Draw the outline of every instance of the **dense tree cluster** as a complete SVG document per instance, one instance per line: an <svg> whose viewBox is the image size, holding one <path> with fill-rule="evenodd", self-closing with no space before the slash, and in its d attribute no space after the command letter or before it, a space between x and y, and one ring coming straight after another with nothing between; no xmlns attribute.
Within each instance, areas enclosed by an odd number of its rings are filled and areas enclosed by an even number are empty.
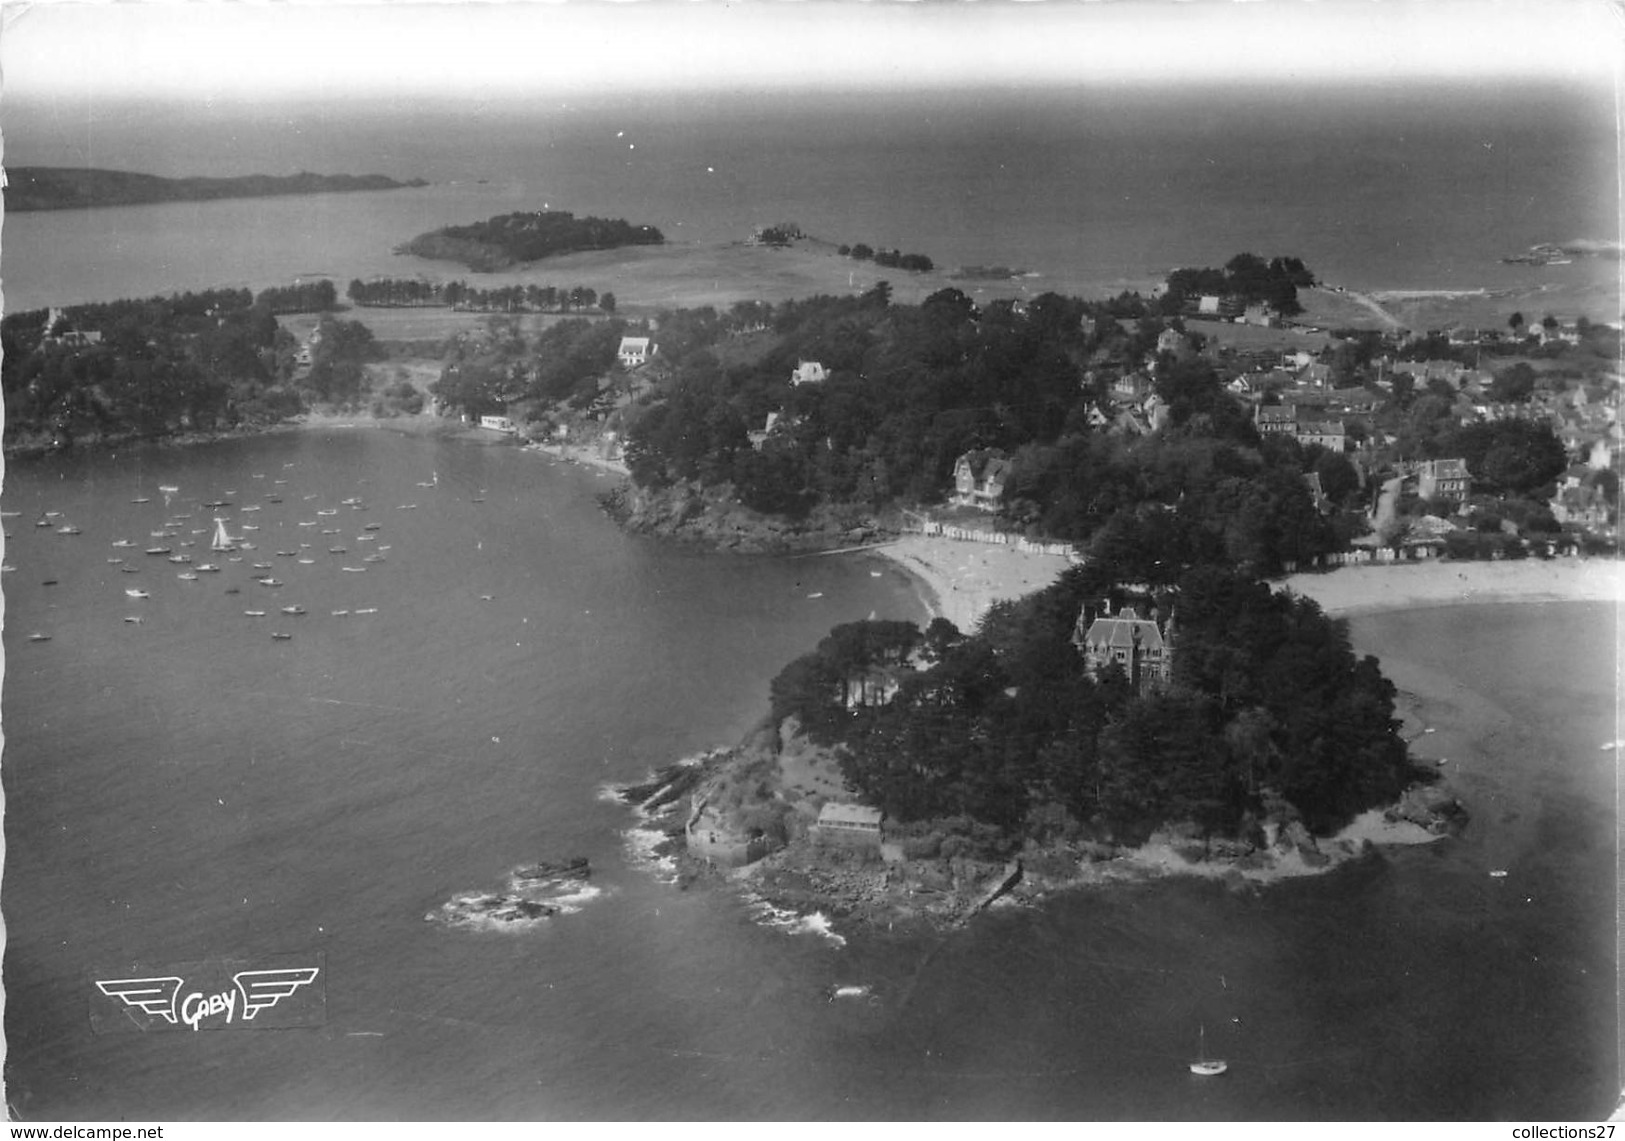
<svg viewBox="0 0 1625 1141"><path fill-rule="evenodd" d="M1083 304L1051 296L1036 303L1027 318L1005 309L981 315L959 290L943 290L918 307L889 305L889 287L883 283L861 297L821 297L756 308L751 315L686 323L682 332L662 319L661 352L671 372L657 403L630 428L629 454L636 480L650 487L697 477L700 464L709 466L713 482L732 482L746 503L770 511L818 499L876 505L899 499L930 500L939 494L959 454L976 447L1014 448L1029 440L1055 440L1082 395L1072 352L1084 343L1078 326ZM729 329L749 320L769 326L766 350L746 360L727 352ZM819 361L828 374L822 383L791 385L790 376L800 361ZM763 429L771 412L776 426L759 450L747 445L747 431Z"/></svg>
<svg viewBox="0 0 1625 1141"><path fill-rule="evenodd" d="M1391 800L1416 777L1393 716L1395 692L1372 657L1355 657L1343 622L1327 619L1314 602L1271 591L1248 576L1213 566L1193 568L1156 602L1172 609L1176 646L1172 684L1137 695L1115 665L1093 677L1071 640L1080 612L1121 603L1116 585L1127 571L1100 561L1073 570L1052 587L1019 602L1000 604L970 637L939 619L923 632L905 623L859 623L836 628L814 652L790 664L772 683L774 714L794 717L812 740L840 747L844 776L898 823L963 815L1007 830L1060 813L1122 837L1142 832L1165 821L1189 819L1223 831L1245 830L1273 796L1287 799L1315 832L1332 830L1363 809ZM865 703L850 700L862 678L890 677L890 699Z"/></svg>
<svg viewBox="0 0 1625 1141"><path fill-rule="evenodd" d="M84 436L165 435L183 431L268 423L301 410L299 395L280 382L276 364L278 342L286 338L268 309L254 304L248 290L218 290L69 307L50 330L46 310L11 314L0 325L4 354L0 369L6 407L6 439L46 438L63 444Z"/></svg>
<svg viewBox="0 0 1625 1141"><path fill-rule="evenodd" d="M437 282L420 279L376 279L368 282L357 279L348 283L347 295L356 306L375 308L422 307L448 307L463 311L502 313L577 313L597 308L605 312L613 312L617 303L612 293L599 294L587 286L562 287L533 284L484 289L473 287L462 281Z"/></svg>
<svg viewBox="0 0 1625 1141"><path fill-rule="evenodd" d="M1045 294L1021 312L1006 303L980 309L958 288L940 289L918 306L892 306L881 287L860 298L823 297L719 317L709 309L661 318L662 357L670 373L630 425L626 455L635 481L650 488L685 480L731 485L744 505L792 517L821 502L875 507L940 498L959 456L978 448L1002 448L1016 457L1004 500L1008 521L1048 536L1140 551L1134 560L1165 580L1196 561L1225 557L1269 574L1338 547L1338 530L1318 513L1303 476L1324 458L1285 440L1260 441L1246 414L1202 357L1163 360L1155 389L1167 407L1169 424L1144 438L1107 431L1098 416L1111 402L1102 385L1084 381L1085 363L1102 358L1130 362L1154 348L1161 323L1153 320L1127 331L1109 320L1086 332L1084 315L1101 316L1081 302ZM727 346L739 327L769 326L763 351L741 360ZM1358 476L1344 463L1325 463L1338 503L1352 491ZM789 378L798 361L818 360L828 371L822 383L794 385Z"/></svg>
<svg viewBox="0 0 1625 1141"><path fill-rule="evenodd" d="M1235 298L1245 303L1262 303L1270 305L1277 313L1290 316L1303 311L1297 300L1297 288L1315 285L1315 278L1299 258L1293 257L1276 257L1267 262L1250 252L1235 255L1222 269L1204 268L1181 268L1169 274L1162 300L1163 312L1178 313L1204 295Z"/></svg>
<svg viewBox="0 0 1625 1141"><path fill-rule="evenodd" d="M934 262L926 255L918 253L903 253L899 250L875 249L864 243L852 245L841 244L838 248L839 255L857 260L872 260L876 264L886 268L898 268L912 272L930 272L934 267Z"/></svg>
<svg viewBox="0 0 1625 1141"><path fill-rule="evenodd" d="M513 320L493 319L489 336L459 339L451 343L441 376L430 388L438 398L473 415L506 412L510 404L524 399L549 404L568 402L578 409L590 407L600 396L600 380L614 365L619 342L628 329L625 322L612 318L603 322L574 317L554 324L530 339L522 335Z"/></svg>
<svg viewBox="0 0 1625 1141"><path fill-rule="evenodd" d="M663 233L653 226L632 224L623 219L579 218L563 210L506 214L468 225L445 227L417 237L403 246L400 251L422 257L459 261L482 273L565 253L664 243Z"/></svg>
<svg viewBox="0 0 1625 1141"><path fill-rule="evenodd" d="M318 327L319 337L315 338L311 367L299 385L315 400L348 406L360 399L368 388L365 371L365 364L383 355L370 329L360 322L324 318Z"/></svg>
<svg viewBox="0 0 1625 1141"><path fill-rule="evenodd" d="M254 303L275 315L332 311L337 305L337 291L332 281L323 279L317 281L297 283L293 285L267 288L257 295Z"/></svg>

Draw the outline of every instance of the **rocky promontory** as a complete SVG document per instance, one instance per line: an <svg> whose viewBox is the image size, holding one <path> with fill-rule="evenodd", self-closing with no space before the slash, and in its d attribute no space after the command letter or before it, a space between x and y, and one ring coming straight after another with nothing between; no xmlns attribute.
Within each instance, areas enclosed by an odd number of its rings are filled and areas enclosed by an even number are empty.
<svg viewBox="0 0 1625 1141"><path fill-rule="evenodd" d="M854 804L857 798L843 783L835 751L811 744L791 718L780 724L764 721L736 746L665 768L645 782L619 789L621 798L667 836L659 852L676 860L679 882L721 884L777 907L853 925L923 924L934 927L957 927L1000 900L1035 904L1057 892L1088 886L1182 875L1219 880L1234 890L1250 890L1286 878L1322 873L1391 845L1428 842L1460 829L1467 814L1445 788L1414 784L1394 807L1368 811L1333 836L1313 836L1287 801L1266 795L1262 814L1234 836L1212 834L1189 822L1169 822L1147 833L1116 833L1100 820L1017 835L961 818L885 825L870 843L834 842L818 821L826 804Z"/></svg>

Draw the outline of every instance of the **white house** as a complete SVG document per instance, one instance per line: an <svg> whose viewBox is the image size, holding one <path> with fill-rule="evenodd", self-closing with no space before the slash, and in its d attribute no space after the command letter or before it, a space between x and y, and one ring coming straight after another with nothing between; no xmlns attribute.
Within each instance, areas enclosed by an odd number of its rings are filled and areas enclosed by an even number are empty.
<svg viewBox="0 0 1625 1141"><path fill-rule="evenodd" d="M617 355L621 365L627 368L632 368L644 365L656 350L649 337L622 337Z"/></svg>
<svg viewBox="0 0 1625 1141"><path fill-rule="evenodd" d="M791 383L796 386L812 383L822 383L827 377L827 373L823 365L816 361L801 361L791 373Z"/></svg>
<svg viewBox="0 0 1625 1141"><path fill-rule="evenodd" d="M517 433L517 427L507 416L487 415L481 415L479 424L481 428L510 434Z"/></svg>

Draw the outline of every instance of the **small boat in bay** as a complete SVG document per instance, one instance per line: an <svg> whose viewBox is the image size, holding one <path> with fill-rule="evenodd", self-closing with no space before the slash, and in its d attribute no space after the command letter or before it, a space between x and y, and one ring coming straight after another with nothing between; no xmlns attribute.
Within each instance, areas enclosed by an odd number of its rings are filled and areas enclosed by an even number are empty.
<svg viewBox="0 0 1625 1141"><path fill-rule="evenodd" d="M273 632L271 636L274 640L290 640L292 636L290 633L280 632Z"/></svg>
<svg viewBox="0 0 1625 1141"><path fill-rule="evenodd" d="M128 597L139 599L145 599L151 597L147 591L140 589L127 589L125 592Z"/></svg>
<svg viewBox="0 0 1625 1141"><path fill-rule="evenodd" d="M280 609L283 614L299 616L308 613L304 607L297 605L285 606Z"/></svg>
<svg viewBox="0 0 1625 1141"><path fill-rule="evenodd" d="M1191 1073L1198 1076L1217 1076L1225 1073L1228 1067L1227 1062L1219 1059L1209 1059L1206 1054L1205 1047L1205 1026L1199 1027L1199 1058L1188 1065Z"/></svg>
<svg viewBox="0 0 1625 1141"><path fill-rule="evenodd" d="M51 636L43 633L36 632L30 634L27 639L31 642L43 642L51 640Z"/></svg>
<svg viewBox="0 0 1625 1141"><path fill-rule="evenodd" d="M112 542L111 546L115 548L132 548L136 545L132 541L125 539L121 539Z"/></svg>
<svg viewBox="0 0 1625 1141"><path fill-rule="evenodd" d="M183 581L197 581L199 576L194 572L189 571L180 573L177 577Z"/></svg>
<svg viewBox="0 0 1625 1141"><path fill-rule="evenodd" d="M254 617L262 617L266 616L267 612L263 610L245 610L244 612L245 616Z"/></svg>
<svg viewBox="0 0 1625 1141"><path fill-rule="evenodd" d="M163 546L146 548L147 555L170 555L172 548Z"/></svg>

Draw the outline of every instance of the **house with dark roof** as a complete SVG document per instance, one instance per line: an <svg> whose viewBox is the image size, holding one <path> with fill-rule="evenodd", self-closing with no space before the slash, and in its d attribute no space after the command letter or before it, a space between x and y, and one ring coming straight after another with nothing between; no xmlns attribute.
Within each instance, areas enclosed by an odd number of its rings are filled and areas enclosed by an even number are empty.
<svg viewBox="0 0 1625 1141"><path fill-rule="evenodd" d="M1295 407L1286 405L1261 405L1255 407L1254 420L1256 430L1261 434L1288 433L1295 434L1297 420Z"/></svg>
<svg viewBox="0 0 1625 1141"><path fill-rule="evenodd" d="M1165 625L1155 619L1142 617L1131 607L1122 607L1115 618L1108 616L1105 609L1096 617L1093 608L1086 607L1079 615L1072 640L1084 658L1087 671L1094 677L1114 663L1120 667L1136 690L1167 684L1171 677L1173 651L1171 618Z"/></svg>
<svg viewBox="0 0 1625 1141"><path fill-rule="evenodd" d="M1466 499L1470 490L1470 476L1463 458L1422 461L1415 466L1418 480L1418 495L1424 499L1448 499L1460 501Z"/></svg>
<svg viewBox="0 0 1625 1141"><path fill-rule="evenodd" d="M955 463L954 474L955 491L952 500L955 504L990 511L997 510L1011 469L1011 462L1007 454L999 449L978 449L961 455Z"/></svg>
<svg viewBox="0 0 1625 1141"><path fill-rule="evenodd" d="M1343 420L1307 420L1295 422L1295 437L1300 445L1317 444L1331 451L1339 453L1344 452L1346 445L1346 429Z"/></svg>

